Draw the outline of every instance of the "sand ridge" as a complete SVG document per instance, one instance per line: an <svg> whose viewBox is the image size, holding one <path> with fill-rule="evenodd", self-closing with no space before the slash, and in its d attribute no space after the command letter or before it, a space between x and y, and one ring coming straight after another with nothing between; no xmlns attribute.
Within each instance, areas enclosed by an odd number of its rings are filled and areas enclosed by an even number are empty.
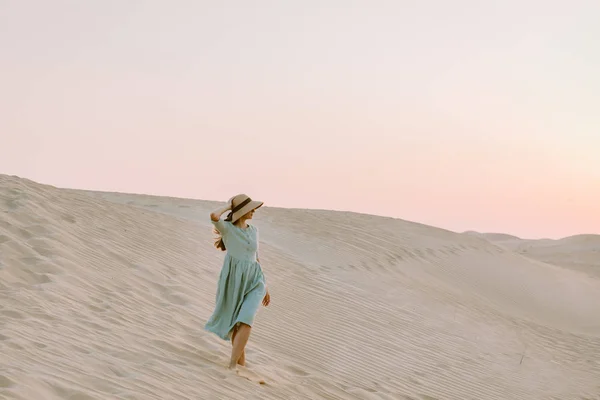
<svg viewBox="0 0 600 400"><path fill-rule="evenodd" d="M554 240L552 239L522 239L515 236L508 236L500 234L488 233L481 234L472 232L470 233L482 237L507 249L532 259L582 272L588 276L600 279L600 235L594 234L584 234L576 235Z"/></svg>
<svg viewBox="0 0 600 400"><path fill-rule="evenodd" d="M268 385L258 385L224 372L230 347L201 328L212 310L222 254L214 250L207 213L220 203L193 200L60 189L0 174L0 398L13 399L302 399L577 399L600 399L600 281L578 270L532 258L488 238L451 232L403 220L329 211L262 208L253 222L261 229L261 256L272 296L272 306L260 310L248 350L249 367L267 380Z"/></svg>

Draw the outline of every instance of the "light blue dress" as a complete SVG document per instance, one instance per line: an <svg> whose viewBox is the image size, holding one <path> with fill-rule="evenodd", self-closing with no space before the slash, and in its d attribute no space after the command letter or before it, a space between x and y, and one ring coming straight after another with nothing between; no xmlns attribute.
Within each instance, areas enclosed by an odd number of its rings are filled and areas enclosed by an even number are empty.
<svg viewBox="0 0 600 400"><path fill-rule="evenodd" d="M233 328L239 323L243 323L252 326L256 314L266 293L265 279L257 257L258 253L258 229L251 225L244 229L224 220L214 221L210 220L221 234L227 251L219 277L216 296L216 305L213 313L204 328L225 340L230 340Z"/></svg>

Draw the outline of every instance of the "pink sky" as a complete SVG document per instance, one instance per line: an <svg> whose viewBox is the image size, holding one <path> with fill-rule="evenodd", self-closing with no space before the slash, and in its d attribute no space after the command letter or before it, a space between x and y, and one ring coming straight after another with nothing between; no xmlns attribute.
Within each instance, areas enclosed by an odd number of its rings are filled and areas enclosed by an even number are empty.
<svg viewBox="0 0 600 400"><path fill-rule="evenodd" d="M273 206L346 210L398 217L457 231L470 230L504 232L526 237L561 237L579 233L600 233L600 24L600 3L596 1L435 1L316 1L280 2L51 1L0 1L0 173L17 175L55 186L223 200L242 191Z"/></svg>

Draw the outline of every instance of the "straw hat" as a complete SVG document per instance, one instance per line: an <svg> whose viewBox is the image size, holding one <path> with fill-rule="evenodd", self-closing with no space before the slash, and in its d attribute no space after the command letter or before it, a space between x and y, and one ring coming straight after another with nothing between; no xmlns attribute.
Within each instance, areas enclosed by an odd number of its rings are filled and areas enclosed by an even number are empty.
<svg viewBox="0 0 600 400"><path fill-rule="evenodd" d="M254 201L248 196L244 194L239 194L230 199L230 202L232 206L232 210L228 215L227 219L234 222L249 212L262 206L264 202L258 201Z"/></svg>

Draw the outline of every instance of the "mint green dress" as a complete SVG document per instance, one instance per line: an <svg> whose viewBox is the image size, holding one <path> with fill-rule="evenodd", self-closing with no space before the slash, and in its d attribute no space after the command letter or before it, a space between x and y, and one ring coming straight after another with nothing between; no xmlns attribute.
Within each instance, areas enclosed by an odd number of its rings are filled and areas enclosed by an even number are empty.
<svg viewBox="0 0 600 400"><path fill-rule="evenodd" d="M243 323L252 326L256 314L266 293L265 279L257 257L258 253L258 229L250 224L245 230L225 220L211 221L221 234L227 251L219 277L216 295L216 303L214 311L205 326L206 330L215 334L225 340L230 340L233 328L239 323Z"/></svg>

